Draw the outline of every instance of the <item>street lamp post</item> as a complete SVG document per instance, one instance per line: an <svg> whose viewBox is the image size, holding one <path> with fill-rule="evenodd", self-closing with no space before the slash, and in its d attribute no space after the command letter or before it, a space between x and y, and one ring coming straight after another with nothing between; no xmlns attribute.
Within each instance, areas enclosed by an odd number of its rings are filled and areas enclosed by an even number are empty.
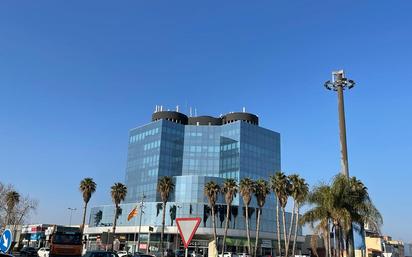
<svg viewBox="0 0 412 257"><path fill-rule="evenodd" d="M354 81L346 78L343 70L341 70L332 72L332 80L326 81L324 85L328 90L332 90L337 91L338 97L338 103L339 123L339 127L341 150L341 168L342 168L341 172L347 177L349 177L348 158L347 148L346 131L346 127L344 105L344 100L343 91L346 89L351 89L355 85Z"/></svg>
<svg viewBox="0 0 412 257"><path fill-rule="evenodd" d="M73 211L76 211L77 209L78 208L74 208L68 207L69 213L70 211L69 222L69 228L71 225L72 219L72 215Z"/></svg>
<svg viewBox="0 0 412 257"><path fill-rule="evenodd" d="M341 147L341 173L347 178L349 178L348 157L347 150L346 129L343 91L346 89L350 89L354 87L355 83L354 81L346 78L343 70L341 70L332 72L332 80L326 81L324 85L328 90L332 90L337 91L338 97L338 102L339 124L340 141ZM355 255L354 245L353 224L351 224L349 233L348 234L348 243L349 241L348 250L348 257L354 257Z"/></svg>
<svg viewBox="0 0 412 257"><path fill-rule="evenodd" d="M176 226L176 250L179 250L179 241L180 243L179 237L179 233L177 227L177 223ZM176 213L176 217L177 215L178 208L179 209L183 207L179 204L176 205L177 208Z"/></svg>
<svg viewBox="0 0 412 257"><path fill-rule="evenodd" d="M134 253L136 252L136 247L138 253L140 249L140 245L141 229L142 217L144 204L144 200L146 196L145 196L143 192L142 196L139 209L139 228L138 232L137 247L136 244L136 234L135 232L134 241L134 245L135 243L134 250L135 248Z"/></svg>

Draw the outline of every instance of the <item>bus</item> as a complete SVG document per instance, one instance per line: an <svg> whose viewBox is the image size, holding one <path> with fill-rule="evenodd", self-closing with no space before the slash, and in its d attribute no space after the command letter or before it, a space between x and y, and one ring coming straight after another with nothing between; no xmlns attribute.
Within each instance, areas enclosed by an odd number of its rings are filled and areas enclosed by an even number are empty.
<svg viewBox="0 0 412 257"><path fill-rule="evenodd" d="M49 257L58 257L69 256L67 257L81 256L83 247L82 240L82 234L80 228L76 227L69 227L53 225L55 226L50 227L46 233L49 235L49 244L50 250Z"/></svg>

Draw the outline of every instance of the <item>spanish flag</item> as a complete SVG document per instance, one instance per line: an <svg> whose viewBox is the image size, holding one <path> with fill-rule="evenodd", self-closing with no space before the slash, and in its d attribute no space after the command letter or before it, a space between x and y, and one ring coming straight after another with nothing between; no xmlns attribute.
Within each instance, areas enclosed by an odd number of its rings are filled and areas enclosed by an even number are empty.
<svg viewBox="0 0 412 257"><path fill-rule="evenodd" d="M134 207L128 215L127 220L129 221L138 214L137 207L138 206Z"/></svg>

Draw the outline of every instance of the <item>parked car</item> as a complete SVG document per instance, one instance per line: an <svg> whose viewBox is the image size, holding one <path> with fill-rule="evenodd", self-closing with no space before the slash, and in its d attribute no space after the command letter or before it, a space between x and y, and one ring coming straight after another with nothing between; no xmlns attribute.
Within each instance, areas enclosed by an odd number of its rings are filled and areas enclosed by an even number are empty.
<svg viewBox="0 0 412 257"><path fill-rule="evenodd" d="M138 251L133 254L135 255L145 255L146 253L139 251Z"/></svg>
<svg viewBox="0 0 412 257"><path fill-rule="evenodd" d="M247 253L240 253L236 255L238 255L238 257L251 257L251 255Z"/></svg>
<svg viewBox="0 0 412 257"><path fill-rule="evenodd" d="M203 256L199 253L195 253L197 252L194 251L190 252L190 257L201 257Z"/></svg>
<svg viewBox="0 0 412 257"><path fill-rule="evenodd" d="M20 251L20 255L23 256L37 256L37 252L35 248L31 247L23 247Z"/></svg>
<svg viewBox="0 0 412 257"><path fill-rule="evenodd" d="M0 252L0 257L12 257L14 256L4 253Z"/></svg>
<svg viewBox="0 0 412 257"><path fill-rule="evenodd" d="M143 253L136 253L135 252L134 257L156 257L154 255Z"/></svg>
<svg viewBox="0 0 412 257"><path fill-rule="evenodd" d="M38 256L41 257L49 257L50 250L51 249L47 247L44 247L40 248L37 252Z"/></svg>
<svg viewBox="0 0 412 257"><path fill-rule="evenodd" d="M119 257L117 253L116 252L108 251L87 251L84 257Z"/></svg>
<svg viewBox="0 0 412 257"><path fill-rule="evenodd" d="M169 249L166 249L165 252L165 256L168 257L175 257L175 252L174 254L173 250Z"/></svg>
<svg viewBox="0 0 412 257"><path fill-rule="evenodd" d="M129 253L126 251L118 251L117 253L119 257L126 257Z"/></svg>
<svg viewBox="0 0 412 257"><path fill-rule="evenodd" d="M176 250L175 252L175 256L178 257L184 257L185 255L185 250Z"/></svg>
<svg viewBox="0 0 412 257"><path fill-rule="evenodd" d="M235 253L231 252L224 252L223 256L222 255L222 254L217 255L220 257L238 257L239 256Z"/></svg>

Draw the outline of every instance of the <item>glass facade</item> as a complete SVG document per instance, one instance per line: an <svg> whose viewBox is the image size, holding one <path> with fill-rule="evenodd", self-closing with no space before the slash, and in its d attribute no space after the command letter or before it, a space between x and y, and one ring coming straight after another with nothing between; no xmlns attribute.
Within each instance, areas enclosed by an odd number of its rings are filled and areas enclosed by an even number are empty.
<svg viewBox="0 0 412 257"><path fill-rule="evenodd" d="M117 222L118 226L135 226L136 219L127 222L127 216L145 194L144 213L142 217L142 225L151 226L161 226L162 207L160 201L160 196L156 191L158 179L163 176L173 176L175 188L166 207L166 226L175 226L175 217L202 217L201 227L211 228L211 211L207 204L207 200L203 192L205 184L212 180L222 185L225 178L235 178L238 182L243 178L248 177L252 179L262 178L266 179L281 168L280 153L280 134L275 132L241 120L219 125L187 125L167 120L161 119L140 127L130 130L125 183L128 189L128 193L125 202L121 207L122 211ZM90 227L111 226L114 216L114 207L109 205L92 208L90 218ZM275 233L276 229L275 200L272 193L267 200L262 214L261 231ZM245 230L245 209L239 194L233 202L230 218L230 228ZM218 228L223 228L225 219L226 209L223 197L219 195L216 218ZM256 229L256 203L254 198L251 204L250 213L251 229ZM287 215L287 224L289 224L290 215Z"/></svg>

